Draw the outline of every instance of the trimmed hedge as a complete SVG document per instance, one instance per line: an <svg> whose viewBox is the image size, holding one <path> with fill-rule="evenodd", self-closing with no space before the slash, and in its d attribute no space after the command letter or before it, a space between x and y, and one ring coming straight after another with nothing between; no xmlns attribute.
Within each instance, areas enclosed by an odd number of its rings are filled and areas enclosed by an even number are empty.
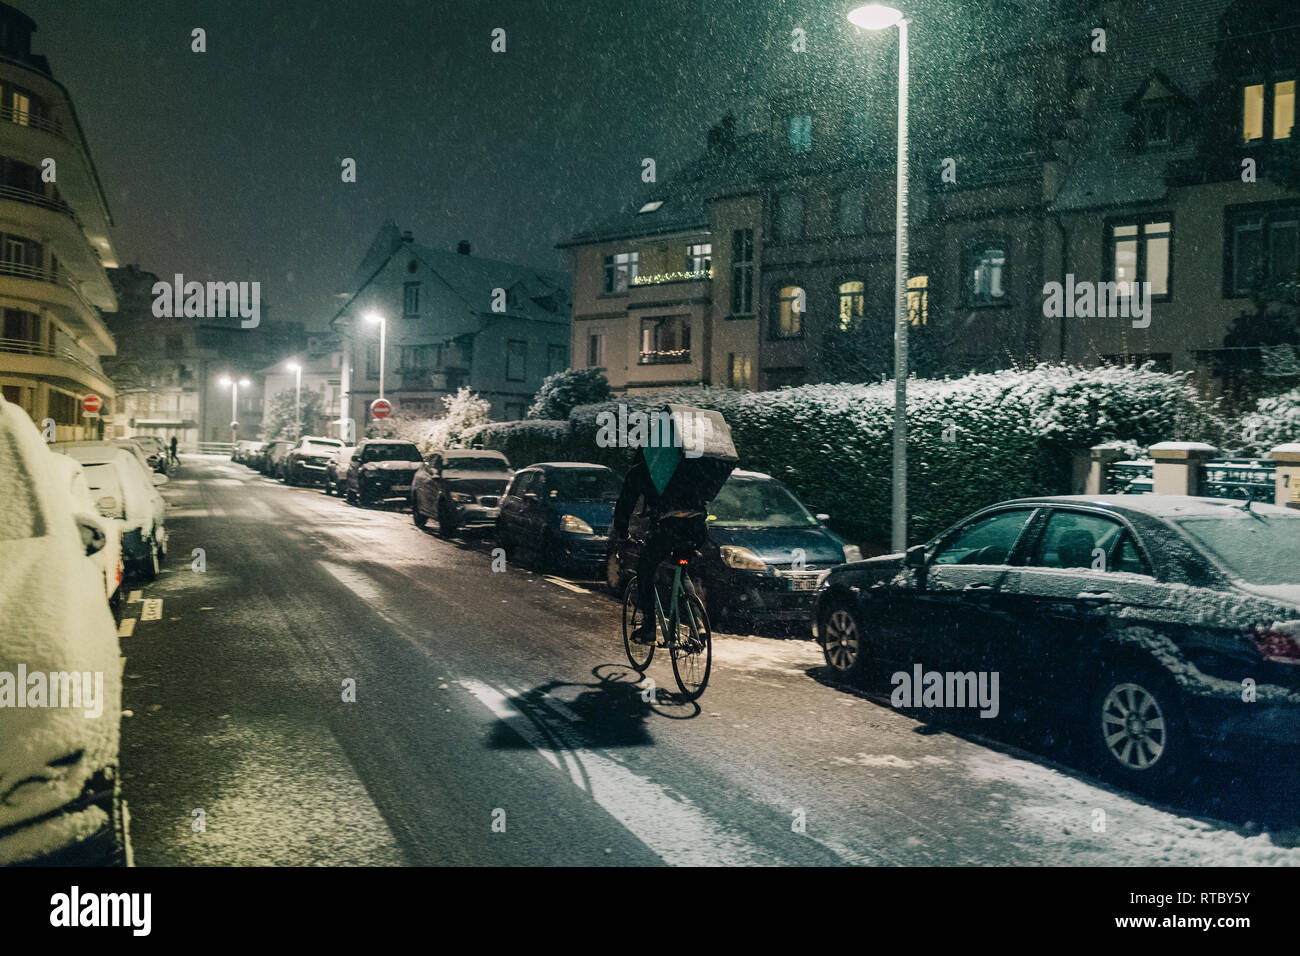
<svg viewBox="0 0 1300 956"><path fill-rule="evenodd" d="M1161 373L1149 368L1039 366L947 380L911 380L908 399L910 540L922 541L971 511L997 501L1022 496L1069 492L1072 454L1102 442L1120 440L1144 445L1163 440L1221 440L1222 426L1183 375ZM671 401L718 410L730 424L743 467L769 473L791 487L812 510L830 513L835 527L854 539L884 544L889 538L894 384L804 386L757 393L714 388L682 389L623 399L630 409L651 410ZM546 458L601 462L621 470L631 462L630 450L596 446L597 414L618 409L617 401L574 408L567 422L523 422L488 426L475 432L485 447L502 449L517 467Z"/></svg>
<svg viewBox="0 0 1300 956"><path fill-rule="evenodd" d="M1248 454L1260 455L1281 444L1300 442L1300 387L1282 394L1259 399L1254 411L1243 416L1239 438Z"/></svg>

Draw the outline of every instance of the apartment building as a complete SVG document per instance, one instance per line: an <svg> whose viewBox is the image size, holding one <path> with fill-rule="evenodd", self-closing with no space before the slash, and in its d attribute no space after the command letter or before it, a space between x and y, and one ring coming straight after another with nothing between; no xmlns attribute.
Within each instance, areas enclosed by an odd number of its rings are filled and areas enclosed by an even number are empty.
<svg viewBox="0 0 1300 956"><path fill-rule="evenodd" d="M80 398L93 393L103 399L103 414L112 415L116 392L100 361L115 352L115 343L101 313L116 309L115 294L104 269L117 266L110 236L111 214L69 93L53 76L46 58L31 51L35 23L19 10L0 2L0 315L0 387L5 399L24 408L38 424L52 421L57 440L74 440L98 436L103 420L88 418L81 411Z"/></svg>

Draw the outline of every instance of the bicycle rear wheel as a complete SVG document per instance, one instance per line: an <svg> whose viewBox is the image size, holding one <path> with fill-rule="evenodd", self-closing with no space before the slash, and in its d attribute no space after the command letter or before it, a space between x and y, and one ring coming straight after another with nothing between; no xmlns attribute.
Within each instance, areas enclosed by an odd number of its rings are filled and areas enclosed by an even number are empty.
<svg viewBox="0 0 1300 956"><path fill-rule="evenodd" d="M641 625L644 617L637 605L637 578L632 574L627 583L624 595L622 615L623 639L626 656L633 668L639 673L644 673L650 664L655 650L655 644L641 645L631 641L632 632Z"/></svg>
<svg viewBox="0 0 1300 956"><path fill-rule="evenodd" d="M705 690L711 670L711 631L706 611L699 598L693 594L683 593L679 599L677 633L670 647L673 670L678 686L687 700L697 700Z"/></svg>

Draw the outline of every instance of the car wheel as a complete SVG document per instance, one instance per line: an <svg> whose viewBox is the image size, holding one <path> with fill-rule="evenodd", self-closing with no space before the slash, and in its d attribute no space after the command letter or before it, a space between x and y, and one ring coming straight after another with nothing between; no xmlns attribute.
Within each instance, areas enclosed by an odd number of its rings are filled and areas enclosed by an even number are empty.
<svg viewBox="0 0 1300 956"><path fill-rule="evenodd" d="M449 507L445 501L440 501L438 514L439 534L446 538L454 537L457 531L457 525Z"/></svg>
<svg viewBox="0 0 1300 956"><path fill-rule="evenodd" d="M822 632L822 647L827 666L839 677L846 680L854 680L862 677L865 672L869 657L864 642L865 632L859 612L846 602L841 601L831 606L823 621Z"/></svg>
<svg viewBox="0 0 1300 956"><path fill-rule="evenodd" d="M114 592L109 600L109 608L112 615L115 625L120 625L123 617L123 608L124 600L122 588L119 586Z"/></svg>
<svg viewBox="0 0 1300 956"><path fill-rule="evenodd" d="M422 528L426 526L428 517L420 511L416 495L412 493L410 499L410 504L413 522L417 528Z"/></svg>
<svg viewBox="0 0 1300 956"><path fill-rule="evenodd" d="M1176 779L1184 767L1189 750L1189 738L1178 686L1172 678L1156 665L1137 663L1110 667L1098 682L1087 713L1088 731L1094 752L1106 775L1132 788L1159 787Z"/></svg>
<svg viewBox="0 0 1300 956"><path fill-rule="evenodd" d="M346 485L344 489L344 495L345 499L349 504L356 505L357 501L356 493L352 489L350 485Z"/></svg>

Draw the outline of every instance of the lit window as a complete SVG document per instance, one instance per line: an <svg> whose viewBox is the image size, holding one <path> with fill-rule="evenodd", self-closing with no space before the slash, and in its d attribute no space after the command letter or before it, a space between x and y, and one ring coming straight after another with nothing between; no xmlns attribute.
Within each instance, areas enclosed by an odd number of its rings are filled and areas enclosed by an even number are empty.
<svg viewBox="0 0 1300 956"><path fill-rule="evenodd" d="M1293 78L1281 81L1244 85L1242 96L1242 137L1244 142L1262 141L1267 138L1274 141L1285 140L1291 137L1295 119L1295 104L1296 82Z"/></svg>
<svg viewBox="0 0 1300 956"><path fill-rule="evenodd" d="M1006 258L1005 250L1000 243L979 243L971 248L969 268L970 283L968 288L969 304L974 305L998 304L1006 300L1005 278Z"/></svg>
<svg viewBox="0 0 1300 956"><path fill-rule="evenodd" d="M686 362L690 362L690 327L688 319L681 316L659 318L649 318L641 320L641 343L639 359L640 364L660 364Z"/></svg>
<svg viewBox="0 0 1300 956"><path fill-rule="evenodd" d="M1285 82L1277 83L1274 88L1273 113L1273 139L1278 140L1290 138L1294 124L1295 116L1295 103L1296 83L1293 79Z"/></svg>
<svg viewBox="0 0 1300 956"><path fill-rule="evenodd" d="M1149 282L1152 295L1167 296L1169 291L1171 224L1167 218L1155 217L1120 223L1111 223L1107 233L1107 279L1116 283L1121 296L1131 296L1134 283Z"/></svg>
<svg viewBox="0 0 1300 956"><path fill-rule="evenodd" d="M711 243L704 243L700 244L691 244L687 245L686 268L687 272L694 274L711 274Z"/></svg>
<svg viewBox="0 0 1300 956"><path fill-rule="evenodd" d="M729 386L734 389L753 389L753 382L752 360L749 353L729 353Z"/></svg>
<svg viewBox="0 0 1300 956"><path fill-rule="evenodd" d="M859 324L865 315L865 283L861 281L847 281L840 284L839 289L839 317L840 329L845 331Z"/></svg>
<svg viewBox="0 0 1300 956"><path fill-rule="evenodd" d="M21 93L14 91L12 95L12 103L13 121L18 124L25 125L29 124L31 106L29 97Z"/></svg>
<svg viewBox="0 0 1300 956"><path fill-rule="evenodd" d="M923 275L910 277L907 283L907 310L909 323L914 326L928 325L928 276Z"/></svg>
<svg viewBox="0 0 1300 956"><path fill-rule="evenodd" d="M795 154L808 153L811 149L811 131L812 119L811 115L804 114L789 117L789 144L791 152Z"/></svg>
<svg viewBox="0 0 1300 956"><path fill-rule="evenodd" d="M777 298L776 320L772 332L774 338L792 338L801 336L803 328L803 316L806 310L806 293L803 288L796 286L786 286L779 289Z"/></svg>
<svg viewBox="0 0 1300 956"><path fill-rule="evenodd" d="M604 292L608 294L625 294L637 275L639 252L629 252L604 256Z"/></svg>

